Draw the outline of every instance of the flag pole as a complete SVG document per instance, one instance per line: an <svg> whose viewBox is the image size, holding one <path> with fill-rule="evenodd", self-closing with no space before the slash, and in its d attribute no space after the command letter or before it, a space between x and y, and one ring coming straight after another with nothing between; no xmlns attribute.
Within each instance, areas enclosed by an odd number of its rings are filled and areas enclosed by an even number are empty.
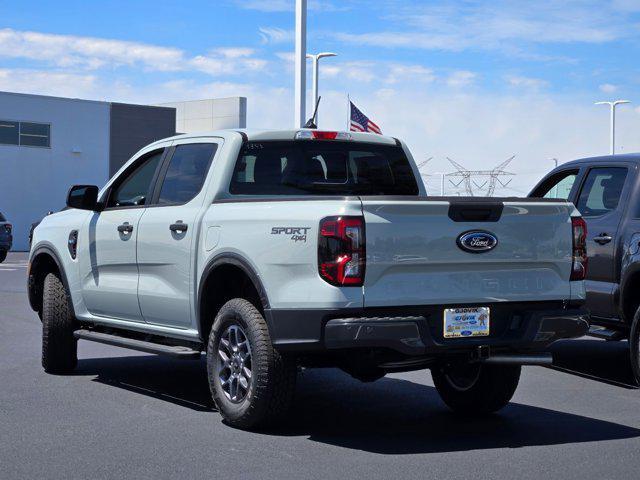
<svg viewBox="0 0 640 480"><path fill-rule="evenodd" d="M347 94L347 120L346 131L350 131L351 117L351 105L350 96L351 95Z"/></svg>

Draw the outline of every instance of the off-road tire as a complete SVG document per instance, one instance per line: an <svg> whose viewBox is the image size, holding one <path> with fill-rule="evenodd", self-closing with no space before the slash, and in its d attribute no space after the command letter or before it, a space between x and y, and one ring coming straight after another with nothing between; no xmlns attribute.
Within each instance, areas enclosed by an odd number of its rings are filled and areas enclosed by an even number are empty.
<svg viewBox="0 0 640 480"><path fill-rule="evenodd" d="M75 323L68 294L59 276L50 272L45 278L43 291L42 316L43 333L42 338L42 365L47 373L64 374L73 371L77 365L77 341L73 335Z"/></svg>
<svg viewBox="0 0 640 480"><path fill-rule="evenodd" d="M632 371L636 385L640 386L640 306L635 313L630 333L629 341L631 368L632 366Z"/></svg>
<svg viewBox="0 0 640 480"><path fill-rule="evenodd" d="M284 356L273 348L266 321L254 305L245 299L237 298L229 301L222 306L217 315L210 333L207 348L207 368L210 390L214 401L225 422L232 426L243 429L256 429L274 425L289 409L294 396L297 371L295 360ZM216 367L216 361L220 339L226 329L235 324L242 328L250 344L251 351L252 373L251 384L245 398L239 403L232 402L225 394Z"/></svg>
<svg viewBox="0 0 640 480"><path fill-rule="evenodd" d="M0 250L0 263L4 262L7 256L7 251L3 250Z"/></svg>
<svg viewBox="0 0 640 480"><path fill-rule="evenodd" d="M446 367L434 367L431 373L437 391L446 405L456 412L468 415L483 415L495 412L503 408L509 403L515 392L518 385L522 367L518 365L479 365L480 371L474 382L467 388L456 388L448 377Z"/></svg>

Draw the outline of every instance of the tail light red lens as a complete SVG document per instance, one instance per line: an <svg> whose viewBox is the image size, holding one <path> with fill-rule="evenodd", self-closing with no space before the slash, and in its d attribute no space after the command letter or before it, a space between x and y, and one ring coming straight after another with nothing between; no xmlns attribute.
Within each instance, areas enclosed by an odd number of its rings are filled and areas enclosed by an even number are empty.
<svg viewBox="0 0 640 480"><path fill-rule="evenodd" d="M7 233L10 234L12 233L12 225L10 224L5 224L4 226Z"/></svg>
<svg viewBox="0 0 640 480"><path fill-rule="evenodd" d="M328 217L321 220L319 232L318 257L318 267L320 276L330 284L338 286L363 286L366 265L365 232L364 217L344 216L342 217Z"/></svg>
<svg viewBox="0 0 640 480"><path fill-rule="evenodd" d="M573 258L571 275L570 280L582 280L586 279L588 260L586 247L587 225L583 218L579 217L572 217L573 249Z"/></svg>

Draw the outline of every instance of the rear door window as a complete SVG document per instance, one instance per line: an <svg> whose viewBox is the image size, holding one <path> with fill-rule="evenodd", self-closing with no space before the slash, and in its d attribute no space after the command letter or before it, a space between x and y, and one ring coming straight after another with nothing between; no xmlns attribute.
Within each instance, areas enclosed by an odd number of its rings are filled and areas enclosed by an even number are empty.
<svg viewBox="0 0 640 480"><path fill-rule="evenodd" d="M588 217L600 216L609 213L617 208L624 185L627 174L627 169L622 167L604 167L600 168L594 168L590 170L583 184L576 206L583 216Z"/></svg>
<svg viewBox="0 0 640 480"><path fill-rule="evenodd" d="M250 142L243 149L236 164L230 188L231 194L274 195L418 195L418 188L412 169L402 148L397 146L348 142L298 141L300 142Z"/></svg>
<svg viewBox="0 0 640 480"><path fill-rule="evenodd" d="M160 205L177 204L184 204L193 199L201 190L211 163L217 148L217 144L207 143L180 145L176 147L163 180L158 201Z"/></svg>

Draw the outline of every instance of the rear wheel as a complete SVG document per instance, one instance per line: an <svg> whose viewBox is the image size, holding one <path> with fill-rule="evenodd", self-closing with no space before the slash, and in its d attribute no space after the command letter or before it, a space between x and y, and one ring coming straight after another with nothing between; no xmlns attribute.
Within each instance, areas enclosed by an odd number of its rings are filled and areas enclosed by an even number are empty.
<svg viewBox="0 0 640 480"><path fill-rule="evenodd" d="M293 399L297 372L295 362L281 354L273 348L266 322L256 307L247 300L238 298L229 301L220 309L211 331L207 348L207 366L210 389L215 403L226 422L235 427L246 429L261 427L274 423L286 413Z"/></svg>
<svg viewBox="0 0 640 480"><path fill-rule="evenodd" d="M518 385L522 367L518 365L488 365L463 363L433 368L431 373L436 388L445 404L455 411L467 415L475 415L496 412L508 404L513 396Z"/></svg>
<svg viewBox="0 0 640 480"><path fill-rule="evenodd" d="M634 318L629 339L630 355L632 370L636 384L640 386L640 306L634 316Z"/></svg>
<svg viewBox="0 0 640 480"><path fill-rule="evenodd" d="M73 335L75 320L72 313L67 292L60 278L55 273L49 273L45 278L44 282L42 312L43 333L42 338L42 364L46 372L61 374L68 373L75 369L77 362L77 341Z"/></svg>
<svg viewBox="0 0 640 480"><path fill-rule="evenodd" d="M1 263L6 259L7 255L7 251L1 250L0 251L0 263Z"/></svg>

